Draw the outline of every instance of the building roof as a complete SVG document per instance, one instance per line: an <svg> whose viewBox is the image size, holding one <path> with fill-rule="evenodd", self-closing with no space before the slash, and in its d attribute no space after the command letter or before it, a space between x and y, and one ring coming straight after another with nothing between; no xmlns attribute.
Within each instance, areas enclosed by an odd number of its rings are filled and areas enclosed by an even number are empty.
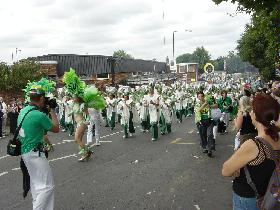
<svg viewBox="0 0 280 210"><path fill-rule="evenodd" d="M58 76L63 76L64 72L69 70L70 67L74 68L79 75L88 75L106 73L111 73L111 63L109 60L112 56L94 55L87 55L65 54L49 54L47 55L39 56L35 58L37 61L42 62L53 61L57 61L57 72ZM124 72L159 72L167 70L166 63L149 60L133 59L117 59L117 63L115 67L115 73Z"/></svg>

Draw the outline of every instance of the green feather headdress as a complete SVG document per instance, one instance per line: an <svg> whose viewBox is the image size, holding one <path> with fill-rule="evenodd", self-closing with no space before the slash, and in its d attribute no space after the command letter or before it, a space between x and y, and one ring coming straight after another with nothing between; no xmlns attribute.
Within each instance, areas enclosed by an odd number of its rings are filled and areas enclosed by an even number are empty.
<svg viewBox="0 0 280 210"><path fill-rule="evenodd" d="M77 96L82 98L83 96L84 91L86 87L86 86L85 82L81 81L81 80L77 75L74 69L72 68L71 67L69 71L64 73L63 80L64 84L65 82L65 87L68 93L72 96Z"/></svg>

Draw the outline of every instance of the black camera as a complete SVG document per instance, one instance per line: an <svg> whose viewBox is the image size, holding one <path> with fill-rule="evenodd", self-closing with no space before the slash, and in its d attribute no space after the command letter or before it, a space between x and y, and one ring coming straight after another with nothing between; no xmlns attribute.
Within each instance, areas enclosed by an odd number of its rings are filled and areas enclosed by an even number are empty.
<svg viewBox="0 0 280 210"><path fill-rule="evenodd" d="M56 99L52 98L51 100L49 97L45 97L45 105L52 109L55 109L58 105L56 101Z"/></svg>
<svg viewBox="0 0 280 210"><path fill-rule="evenodd" d="M53 99L48 98L50 97L45 97L45 105L42 109L41 107L41 111L48 115L49 113L49 108L51 109L55 109L58 105L56 101L57 100L53 98Z"/></svg>

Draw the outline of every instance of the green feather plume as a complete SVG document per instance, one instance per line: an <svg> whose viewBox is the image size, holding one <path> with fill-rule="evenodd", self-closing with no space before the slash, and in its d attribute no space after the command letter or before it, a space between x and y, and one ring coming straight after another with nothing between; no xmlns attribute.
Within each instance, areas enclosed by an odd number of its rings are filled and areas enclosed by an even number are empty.
<svg viewBox="0 0 280 210"><path fill-rule="evenodd" d="M83 97L84 91L86 87L86 86L85 82L81 81L79 77L77 75L74 69L72 68L71 67L69 71L64 73L63 80L63 81L65 84L67 91L70 95L75 96Z"/></svg>

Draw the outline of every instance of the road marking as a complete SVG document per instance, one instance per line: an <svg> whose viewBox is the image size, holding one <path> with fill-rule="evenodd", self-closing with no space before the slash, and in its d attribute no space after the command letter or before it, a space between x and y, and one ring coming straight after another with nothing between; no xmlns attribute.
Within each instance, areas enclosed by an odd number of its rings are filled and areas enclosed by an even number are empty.
<svg viewBox="0 0 280 210"><path fill-rule="evenodd" d="M49 162L54 162L55 161L64 159L72 157L77 157L77 154L73 154L71 155L65 156L58 158L54 158L56 159L49 160Z"/></svg>
<svg viewBox="0 0 280 210"><path fill-rule="evenodd" d="M98 142L105 143L112 143L112 141L100 141Z"/></svg>
<svg viewBox="0 0 280 210"><path fill-rule="evenodd" d="M63 142L67 143L76 141L74 140L63 140Z"/></svg>
<svg viewBox="0 0 280 210"><path fill-rule="evenodd" d="M0 172L0 177L7 174L9 173L6 171L1 173Z"/></svg>
<svg viewBox="0 0 280 210"><path fill-rule="evenodd" d="M199 205L194 205L194 206L197 210L201 210L200 209Z"/></svg>
<svg viewBox="0 0 280 210"><path fill-rule="evenodd" d="M5 159L3 158L9 157L9 155L5 155L5 156L0 157L0 159Z"/></svg>
<svg viewBox="0 0 280 210"><path fill-rule="evenodd" d="M191 134L195 131L193 130L192 130L187 133Z"/></svg>
<svg viewBox="0 0 280 210"><path fill-rule="evenodd" d="M175 144L186 145L195 145L197 143L177 143Z"/></svg>
<svg viewBox="0 0 280 210"><path fill-rule="evenodd" d="M171 144L175 144L181 140L182 140L182 138L178 138L174 140L171 142Z"/></svg>
<svg viewBox="0 0 280 210"><path fill-rule="evenodd" d="M21 169L20 168L13 168L12 171L16 171Z"/></svg>

